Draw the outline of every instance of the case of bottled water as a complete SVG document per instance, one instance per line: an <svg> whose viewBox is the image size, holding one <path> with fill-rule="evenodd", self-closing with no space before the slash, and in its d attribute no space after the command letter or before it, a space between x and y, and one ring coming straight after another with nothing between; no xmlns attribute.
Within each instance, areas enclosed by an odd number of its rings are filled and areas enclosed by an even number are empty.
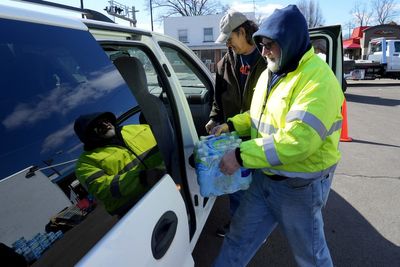
<svg viewBox="0 0 400 267"><path fill-rule="evenodd" d="M195 155L195 161L197 178L200 186L200 192L203 197L219 196L220 195L233 193L239 190L244 190L248 188L251 182L252 177L251 170L243 167L239 169L232 175L224 175L219 168L220 161L224 154L229 151L236 148L240 145L241 140L235 132L230 133L224 133L219 136L215 136L213 135L200 137L200 141L196 144L194 153Z"/></svg>

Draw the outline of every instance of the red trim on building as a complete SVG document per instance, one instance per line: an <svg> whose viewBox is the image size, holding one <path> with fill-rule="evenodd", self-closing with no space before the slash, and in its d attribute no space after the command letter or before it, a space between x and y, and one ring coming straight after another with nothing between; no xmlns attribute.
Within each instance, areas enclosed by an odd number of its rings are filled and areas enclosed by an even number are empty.
<svg viewBox="0 0 400 267"><path fill-rule="evenodd" d="M346 49L359 49L361 48L360 44L360 40L358 39L348 39L343 41L343 48Z"/></svg>
<svg viewBox="0 0 400 267"><path fill-rule="evenodd" d="M354 39L358 38L359 39L363 37L363 31L368 28L370 27L368 26L362 26L354 28L350 39Z"/></svg>
<svg viewBox="0 0 400 267"><path fill-rule="evenodd" d="M346 49L359 49L361 48L360 44L360 40L363 36L363 31L368 28L370 27L368 26L359 26L361 27L354 28L352 33L351 38L347 39L343 41L343 48Z"/></svg>

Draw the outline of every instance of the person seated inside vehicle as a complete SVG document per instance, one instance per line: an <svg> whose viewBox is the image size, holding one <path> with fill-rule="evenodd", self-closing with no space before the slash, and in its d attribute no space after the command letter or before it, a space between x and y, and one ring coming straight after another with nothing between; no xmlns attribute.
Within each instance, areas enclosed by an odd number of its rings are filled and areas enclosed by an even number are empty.
<svg viewBox="0 0 400 267"><path fill-rule="evenodd" d="M82 115L75 120L74 129L76 134L84 145L84 150L77 161L75 173L81 184L86 187L88 191L104 204L106 210L112 215L117 215L121 216L129 210L151 186L155 184L162 176L165 172L165 168L155 139L148 124L128 125L120 127L116 125L116 116L110 112L99 112L90 114Z"/></svg>

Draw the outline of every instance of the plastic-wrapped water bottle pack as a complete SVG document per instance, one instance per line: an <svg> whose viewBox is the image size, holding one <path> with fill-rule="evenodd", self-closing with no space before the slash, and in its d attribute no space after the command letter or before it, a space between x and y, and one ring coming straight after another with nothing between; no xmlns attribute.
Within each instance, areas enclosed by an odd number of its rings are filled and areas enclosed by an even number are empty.
<svg viewBox="0 0 400 267"><path fill-rule="evenodd" d="M199 186L200 184L200 192L203 197L219 196L220 195L233 193L239 190L244 190L248 188L252 180L251 170L245 168L241 168L232 175L224 175L219 168L219 164L222 157L225 153L239 146L242 141L235 132L230 133L225 133L218 136L213 135L200 137L200 141L196 144L194 154L195 152L195 160L196 170Z"/></svg>
<svg viewBox="0 0 400 267"><path fill-rule="evenodd" d="M62 231L60 230L56 232L42 233L37 233L32 239L28 240L22 237L13 243L12 246L17 253L23 255L28 263L30 263L40 258L44 251L50 247L56 240L60 239L63 235Z"/></svg>

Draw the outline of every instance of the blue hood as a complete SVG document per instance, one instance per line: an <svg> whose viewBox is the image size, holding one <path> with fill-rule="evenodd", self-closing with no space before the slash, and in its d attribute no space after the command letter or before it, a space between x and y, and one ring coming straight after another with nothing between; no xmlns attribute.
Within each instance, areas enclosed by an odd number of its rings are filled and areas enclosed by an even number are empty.
<svg viewBox="0 0 400 267"><path fill-rule="evenodd" d="M288 73L296 69L299 62L302 57L311 46L307 23L304 17L296 5L290 5L281 9L277 9L267 18L262 23L258 31L253 34L253 39L256 44L260 43L262 38L263 37L271 39L278 43L281 48L281 59L278 74Z"/></svg>

